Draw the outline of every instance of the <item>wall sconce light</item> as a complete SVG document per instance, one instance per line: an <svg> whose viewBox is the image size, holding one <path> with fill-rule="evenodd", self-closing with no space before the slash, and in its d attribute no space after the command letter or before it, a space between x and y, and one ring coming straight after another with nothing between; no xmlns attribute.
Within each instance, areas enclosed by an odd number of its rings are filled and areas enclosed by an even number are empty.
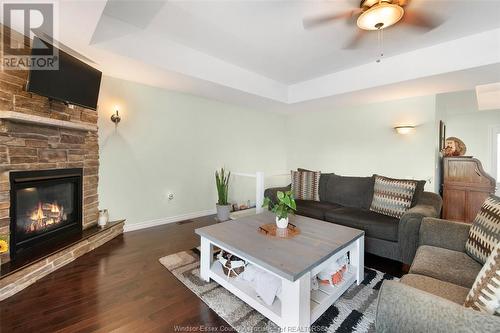
<svg viewBox="0 0 500 333"><path fill-rule="evenodd" d="M405 135L410 134L415 132L415 126L396 126L394 128L398 134L400 134Z"/></svg>
<svg viewBox="0 0 500 333"><path fill-rule="evenodd" d="M115 113L111 115L111 120L115 125L116 127L121 120L121 116L120 118L118 108L116 108Z"/></svg>

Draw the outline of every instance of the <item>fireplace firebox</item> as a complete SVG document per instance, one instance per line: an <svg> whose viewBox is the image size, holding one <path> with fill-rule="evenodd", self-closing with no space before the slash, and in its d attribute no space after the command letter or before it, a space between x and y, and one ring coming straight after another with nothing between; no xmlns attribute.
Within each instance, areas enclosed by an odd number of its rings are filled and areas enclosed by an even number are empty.
<svg viewBox="0 0 500 333"><path fill-rule="evenodd" d="M82 231L82 182L83 170L79 168L73 169L61 169L10 172L11 197L10 216L11 243L10 252L11 258L24 251L48 244L50 241L68 234Z"/></svg>

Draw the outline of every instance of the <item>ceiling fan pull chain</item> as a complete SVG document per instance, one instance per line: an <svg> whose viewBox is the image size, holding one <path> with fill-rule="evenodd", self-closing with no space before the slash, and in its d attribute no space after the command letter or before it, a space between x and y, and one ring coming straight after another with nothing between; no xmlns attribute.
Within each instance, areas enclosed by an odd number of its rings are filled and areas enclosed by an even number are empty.
<svg viewBox="0 0 500 333"><path fill-rule="evenodd" d="M384 56L384 50L383 52L384 48L384 29L380 29L381 31L380 30L381 38L380 36L381 40L380 55L380 57L382 57Z"/></svg>
<svg viewBox="0 0 500 333"><path fill-rule="evenodd" d="M384 29L380 28L377 30L378 46L379 54L379 58L375 61L378 63L380 63L384 55L383 50L384 45L383 42L383 30Z"/></svg>
<svg viewBox="0 0 500 333"><path fill-rule="evenodd" d="M377 32L377 49L379 53L380 51L380 29L378 29ZM376 60L377 63L380 63L381 59L378 57Z"/></svg>

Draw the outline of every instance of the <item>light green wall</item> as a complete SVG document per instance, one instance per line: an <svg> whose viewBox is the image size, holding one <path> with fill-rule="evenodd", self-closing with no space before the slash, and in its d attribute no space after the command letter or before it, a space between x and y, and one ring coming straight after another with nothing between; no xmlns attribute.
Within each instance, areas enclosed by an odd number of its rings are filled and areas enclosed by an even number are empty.
<svg viewBox="0 0 500 333"><path fill-rule="evenodd" d="M301 167L346 175L367 176L375 173L392 177L423 179L434 178L437 132L435 124L435 95L339 109L335 109L302 113L287 118L288 165L290 169ZM410 135L397 135L393 128L398 125L417 125L416 132ZM434 191L434 184L428 183L426 189Z"/></svg>
<svg viewBox="0 0 500 333"><path fill-rule="evenodd" d="M442 119L446 125L446 137L452 136L460 138L464 142L467 147L466 155L476 157L481 161L484 169L494 177L497 177L494 173L492 160L491 129L500 126L500 110L479 111L477 107L477 98L474 90L436 95L436 110L437 118Z"/></svg>
<svg viewBox="0 0 500 333"><path fill-rule="evenodd" d="M486 170L490 169L491 149L489 145L488 127L500 124L500 111L477 111L474 91L419 97L339 109L317 110L306 113L281 115L247 109L191 95L173 92L104 76L99 102L100 178L99 192L101 208L108 208L112 218L126 217L130 224L212 210L216 201L213 173L215 169L224 166L233 171L247 173L262 171L267 175L281 173L300 167L345 175L371 175L375 173L397 178L432 179L426 186L427 190L434 191L439 187L436 180L438 121L443 118L447 125L447 134L462 138L468 147L468 152L482 160ZM255 198L255 184L253 179L233 177L230 198L240 204ZM397 135L392 127L407 124L417 126L414 135ZM115 105L119 106L123 120L116 129L109 119ZM290 177L266 178L266 187L288 183ZM167 197L168 192L174 192L175 198L170 202Z"/></svg>
<svg viewBox="0 0 500 333"><path fill-rule="evenodd" d="M99 105L100 177L99 191L100 207L109 209L111 218L127 218L128 223L144 222L214 209L216 200L214 180L214 170L222 166L234 171L252 173L260 170L268 174L286 171L286 155L284 139L285 126L284 117L280 115L258 112L186 94L178 93L108 77L103 77ZM254 181L234 179L232 195L240 201L255 198ZM110 119L115 105L119 106L122 120L116 129ZM171 191L176 197L170 202L166 194Z"/></svg>

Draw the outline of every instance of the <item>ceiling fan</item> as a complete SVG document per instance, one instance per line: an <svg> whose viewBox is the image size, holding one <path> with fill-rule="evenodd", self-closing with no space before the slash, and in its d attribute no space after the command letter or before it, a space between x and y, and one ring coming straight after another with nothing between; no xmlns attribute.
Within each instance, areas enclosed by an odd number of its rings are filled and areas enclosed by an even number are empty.
<svg viewBox="0 0 500 333"><path fill-rule="evenodd" d="M423 12L409 9L410 0L362 0L359 8L336 14L329 14L303 19L304 28L308 29L320 26L341 19L347 19L348 23L353 23L356 18L356 23L359 28L357 33L344 48L350 49L356 47L364 36L367 31L380 31L398 23L421 28L427 30L432 30L441 24L442 20Z"/></svg>

